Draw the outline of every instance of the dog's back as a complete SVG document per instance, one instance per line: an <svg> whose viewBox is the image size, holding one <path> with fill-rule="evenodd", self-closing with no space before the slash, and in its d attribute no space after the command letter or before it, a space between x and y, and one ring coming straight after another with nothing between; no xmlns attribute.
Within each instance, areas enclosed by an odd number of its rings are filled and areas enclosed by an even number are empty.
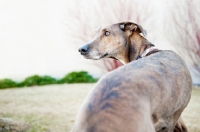
<svg viewBox="0 0 200 132"><path fill-rule="evenodd" d="M172 131L181 113L189 101L192 88L192 83L190 74L183 60L178 55L171 51L161 51L144 58L134 61L115 70L107 74L101 78L85 100L79 112L72 132L126 132L130 131L135 132L145 132L164 131L168 132Z"/></svg>

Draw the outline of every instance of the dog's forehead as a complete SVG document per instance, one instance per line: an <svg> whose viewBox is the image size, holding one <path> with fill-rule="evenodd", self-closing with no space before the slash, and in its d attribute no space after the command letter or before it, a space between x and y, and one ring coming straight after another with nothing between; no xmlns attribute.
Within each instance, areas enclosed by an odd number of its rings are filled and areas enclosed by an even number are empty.
<svg viewBox="0 0 200 132"><path fill-rule="evenodd" d="M113 24L111 25L106 25L101 27L101 31L102 31L109 30L107 31L118 30L119 29L119 25L117 24Z"/></svg>

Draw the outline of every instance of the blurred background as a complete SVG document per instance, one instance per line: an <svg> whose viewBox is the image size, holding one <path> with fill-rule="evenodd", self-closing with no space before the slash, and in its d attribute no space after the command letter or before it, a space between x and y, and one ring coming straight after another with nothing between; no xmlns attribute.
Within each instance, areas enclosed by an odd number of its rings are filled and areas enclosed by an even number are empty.
<svg viewBox="0 0 200 132"><path fill-rule="evenodd" d="M21 82L26 78L35 75L43 76L47 75L57 79L60 79L69 73L75 71L86 71L95 78L99 78L104 74L122 65L115 60L109 59L105 59L97 61L84 59L78 52L78 48L92 39L95 30L99 27L106 24L111 24L129 20L139 24L147 31L147 39L153 43L161 50L173 50L182 56L189 68L195 85L200 85L200 7L200 0L150 0L94 0L88 0L86 1L78 0L8 0L0 0L0 80L7 78L17 82ZM4 117L10 117L5 113L0 113ZM4 96L10 95L6 92L1 95ZM10 97L15 97L13 92ZM24 95L16 94L17 97ZM87 92L82 95L84 98ZM24 120L16 116L17 119ZM2 103L2 107L6 103ZM93 87L91 86L83 86L88 87ZM74 122L70 120L69 122Z"/></svg>
<svg viewBox="0 0 200 132"><path fill-rule="evenodd" d="M138 23L143 26L143 28L147 30L147 38L159 48L164 50L167 49L173 50L180 54L188 64L193 75L194 83L200 83L200 23L200 17L199 1L182 0L176 1L170 0L166 1L154 0L149 1L145 0L140 1L134 0L124 0L110 1L102 0L94 1L90 0L86 1L76 0L71 1L67 0L42 0L44 1L36 0L1 0L0 5L0 78L10 78L16 81L20 81L29 76L34 74L45 75L50 75L56 78L60 78L71 71L86 70L94 76L99 77L113 68L109 67L111 64L104 61L93 61L84 59L78 52L78 48L92 39L95 30L102 25L115 23L128 20Z"/></svg>

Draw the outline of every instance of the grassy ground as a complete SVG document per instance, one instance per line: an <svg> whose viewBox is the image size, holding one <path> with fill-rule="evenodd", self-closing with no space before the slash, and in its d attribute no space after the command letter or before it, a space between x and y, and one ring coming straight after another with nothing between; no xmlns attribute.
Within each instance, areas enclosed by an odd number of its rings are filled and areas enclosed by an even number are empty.
<svg viewBox="0 0 200 132"><path fill-rule="evenodd" d="M200 88L196 89L198 88L194 88L193 90L191 99L188 105L182 114L183 118L183 119L188 127L190 132L200 132Z"/></svg>
<svg viewBox="0 0 200 132"><path fill-rule="evenodd" d="M68 132L73 125L76 113L81 103L89 91L95 84L66 84L64 85L54 85L48 86L36 87L17 89L12 89L0 90L0 117L7 118L11 118L16 121L25 122L31 125L29 132ZM200 132L200 90L194 88L192 98L188 106L185 110L183 114L183 118L189 128L190 132Z"/></svg>

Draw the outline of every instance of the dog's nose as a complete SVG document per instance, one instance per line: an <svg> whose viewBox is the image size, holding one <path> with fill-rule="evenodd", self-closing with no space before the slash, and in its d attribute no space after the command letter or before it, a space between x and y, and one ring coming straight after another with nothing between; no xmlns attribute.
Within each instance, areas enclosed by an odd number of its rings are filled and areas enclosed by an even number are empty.
<svg viewBox="0 0 200 132"><path fill-rule="evenodd" d="M86 45L82 47L77 50L82 54L84 54L88 52L88 48L89 49L87 45Z"/></svg>

